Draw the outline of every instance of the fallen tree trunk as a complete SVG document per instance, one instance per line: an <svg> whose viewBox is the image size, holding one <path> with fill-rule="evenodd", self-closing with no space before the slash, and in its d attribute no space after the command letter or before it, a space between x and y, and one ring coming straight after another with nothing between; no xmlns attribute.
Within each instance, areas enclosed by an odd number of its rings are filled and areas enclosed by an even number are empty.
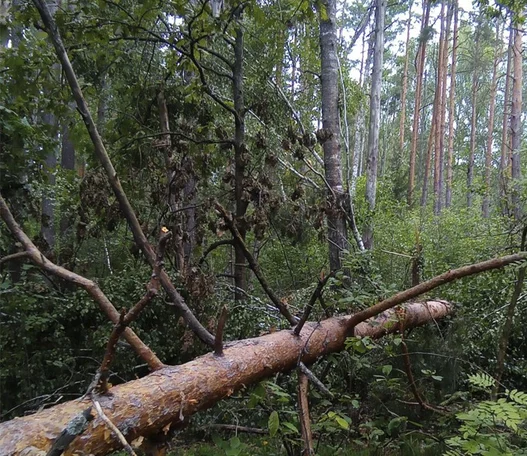
<svg viewBox="0 0 527 456"><path fill-rule="evenodd" d="M225 344L223 356L207 354L183 365L162 368L140 379L113 387L106 396L97 397L106 416L116 425L129 442L141 436L147 436L162 431L167 432L170 427L200 410L206 409L244 387L255 383L278 372L288 371L296 367L299 361L310 364L323 355L342 350L350 330L347 317L332 318L318 323L307 323L298 337L290 330L284 330L259 337ZM50 448L54 440L74 417L86 410L91 404L90 398L67 402L27 417L19 418L0 424L0 454L19 455L37 454ZM395 310L391 309L369 320L359 324L354 328L354 335L377 338L396 331L399 325L398 318L404 315L404 328L415 327L445 316L452 312L452 306L442 300L405 305L406 312L395 315ZM109 430L100 417L96 417L83 434L76 438L64 455L103 455L113 450L121 448L119 441Z"/></svg>

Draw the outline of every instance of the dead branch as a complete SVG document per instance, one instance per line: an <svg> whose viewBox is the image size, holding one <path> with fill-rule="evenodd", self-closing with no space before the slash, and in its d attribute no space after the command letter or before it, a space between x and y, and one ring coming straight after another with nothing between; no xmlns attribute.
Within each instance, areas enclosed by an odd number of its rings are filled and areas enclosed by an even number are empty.
<svg viewBox="0 0 527 456"><path fill-rule="evenodd" d="M298 379L298 413L301 431L303 445L302 456L314 455L314 450L309 412L309 402L308 397L309 385L308 378L299 367L297 371Z"/></svg>
<svg viewBox="0 0 527 456"><path fill-rule="evenodd" d="M1 258L0 259L0 270L2 266L2 265L7 262L23 258L27 258L29 256L27 252L25 251L21 251L23 252L19 252L7 255Z"/></svg>
<svg viewBox="0 0 527 456"><path fill-rule="evenodd" d="M226 424L212 424L207 426L207 428L214 429L232 431L236 432L234 433L241 432L250 433L264 435L266 435L270 432L266 429L257 428L242 426Z"/></svg>
<svg viewBox="0 0 527 456"><path fill-rule="evenodd" d="M4 221L15 238L23 245L28 256L35 265L61 278L84 288L101 309L114 324L118 324L120 316L118 312L110 301L95 282L66 269L53 263L45 257L29 238L14 219L3 197L0 194L0 216ZM163 367L163 364L152 351L140 339L130 328L125 328L124 335L127 341L141 358L148 363L149 367L153 370Z"/></svg>
<svg viewBox="0 0 527 456"><path fill-rule="evenodd" d="M211 244L203 254L199 260L198 264L199 264L200 267L205 261L207 256L213 251L217 248L224 245L233 245L234 241L231 239L228 239L224 240L220 240L215 242Z"/></svg>
<svg viewBox="0 0 527 456"><path fill-rule="evenodd" d="M334 272L331 273L321 280L320 279L316 288L312 294L310 299L307 305L304 310L303 314L295 328L293 332L297 335L299 334L303 326L308 319L314 305L317 300L321 295L323 289L331 277L332 278L334 276Z"/></svg>
<svg viewBox="0 0 527 456"><path fill-rule="evenodd" d="M424 409L439 413L445 413L445 410L433 406L427 403L423 398L418 389L413 375L409 353L404 336L405 329L404 325L405 317L405 308L397 309L396 314L399 320L399 324L401 339L401 349L405 371L411 392L419 405Z"/></svg>
<svg viewBox="0 0 527 456"><path fill-rule="evenodd" d="M398 305L411 300L440 286L468 276L495 269L501 268L515 262L520 262L527 259L527 252L520 252L515 254L501 257L461 267L457 269L450 270L427 281L406 290L398 293L368 308L353 315L348 321L348 327L352 328L370 318Z"/></svg>
<svg viewBox="0 0 527 456"><path fill-rule="evenodd" d="M117 199L121 210L128 223L136 243L151 266L155 266L155 254L142 229L134 211L123 189L89 109L63 43L58 29L54 20L50 14L45 0L33 0L56 51L56 53L70 87L78 109L93 144L95 154L105 170L108 180ZM186 323L201 341L210 346L214 345L214 337L201 325L171 281L168 275L163 270L160 275L160 282L166 292Z"/></svg>
<svg viewBox="0 0 527 456"><path fill-rule="evenodd" d="M136 454L126 439L121 432L104 413L98 401L94 400L93 403L97 412L99 416L112 431L118 438L123 447L127 453L131 456L137 456Z"/></svg>
<svg viewBox="0 0 527 456"><path fill-rule="evenodd" d="M149 282L147 285L147 291L143 297L126 313L124 308L121 312L119 323L115 325L108 341L107 346L103 360L94 380L88 389L87 394L91 393L91 389L95 387L104 394L108 391L108 384L109 368L114 358L116 345L125 329L134 321L146 306L159 292L159 277L163 263L164 253L167 241L171 238L172 233L169 231L162 231L160 237L155 266Z"/></svg>
<svg viewBox="0 0 527 456"><path fill-rule="evenodd" d="M236 243L240 246L248 262L250 268L253 272L264 290L274 305L292 326L296 325L297 319L291 315L285 304L277 297L268 284L261 271L260 266L246 246L233 218L219 202L215 202L215 208L224 220Z"/></svg>
<svg viewBox="0 0 527 456"><path fill-rule="evenodd" d="M217 356L223 356L223 335L224 329L228 314L227 307L223 306L218 322L215 339L215 343L214 354Z"/></svg>
<svg viewBox="0 0 527 456"><path fill-rule="evenodd" d="M334 397L333 393L326 387L304 363L300 362L298 365L298 368L322 393L332 398Z"/></svg>

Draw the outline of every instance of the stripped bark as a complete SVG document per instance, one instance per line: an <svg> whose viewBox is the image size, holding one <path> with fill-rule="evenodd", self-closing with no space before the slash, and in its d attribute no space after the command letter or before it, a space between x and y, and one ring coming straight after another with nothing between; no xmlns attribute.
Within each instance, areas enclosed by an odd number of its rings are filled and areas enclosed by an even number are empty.
<svg viewBox="0 0 527 456"><path fill-rule="evenodd" d="M110 394L97 398L105 414L130 443L139 437L151 435L162 429L167 432L173 425L231 395L238 390L280 372L289 371L297 366L299 359L306 364L314 362L317 358L343 349L345 340L350 334L349 317L336 317L318 323L312 322L306 325L298 338L289 330L278 331L261 337L229 343L224 349L224 356L220 357L210 353L183 365L163 368L141 379L113 387ZM69 421L92 404L86 399L67 402L42 411L34 415L19 418L0 424L0 453L19 456L28 448L43 450L49 449L55 436L60 434ZM100 417L96 417L87 430L70 445L66 454L85 454L102 455L122 447L117 437L109 434ZM452 306L445 302L429 301L406 306L404 326L408 328L421 325L452 313ZM374 319L357 325L354 329L355 336L378 338L398 330L398 320L393 309Z"/></svg>

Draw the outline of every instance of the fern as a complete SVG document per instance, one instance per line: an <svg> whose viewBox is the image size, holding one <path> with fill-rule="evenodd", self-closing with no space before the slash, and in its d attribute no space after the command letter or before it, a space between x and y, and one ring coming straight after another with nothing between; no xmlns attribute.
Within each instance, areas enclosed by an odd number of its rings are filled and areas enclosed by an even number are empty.
<svg viewBox="0 0 527 456"><path fill-rule="evenodd" d="M482 389L487 390L493 387L495 380L489 375L485 373L477 373L468 376L468 380L471 385Z"/></svg>
<svg viewBox="0 0 527 456"><path fill-rule="evenodd" d="M515 389L511 391L507 390L506 393L510 400L511 400L517 404L520 405L527 407L527 393Z"/></svg>

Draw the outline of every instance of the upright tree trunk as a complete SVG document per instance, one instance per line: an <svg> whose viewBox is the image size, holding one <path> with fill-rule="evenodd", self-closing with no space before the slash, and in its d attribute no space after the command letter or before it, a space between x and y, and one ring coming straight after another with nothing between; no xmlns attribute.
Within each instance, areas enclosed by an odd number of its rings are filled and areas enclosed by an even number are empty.
<svg viewBox="0 0 527 456"><path fill-rule="evenodd" d="M490 193L491 183L492 159L493 137L496 99L497 85L497 70L500 58L501 50L498 44L500 42L499 21L496 24L496 46L494 56L492 78L491 83L489 112L485 160L485 189L482 207L482 214L484 218L488 218L490 211Z"/></svg>
<svg viewBox="0 0 527 456"><path fill-rule="evenodd" d="M411 29L412 7L413 2L411 1L408 8L408 15L406 32L405 55L403 75L402 83L401 100L400 125L399 126L399 152L402 154L404 150L405 140L406 107L406 103L408 84L409 53L410 33Z"/></svg>
<svg viewBox="0 0 527 456"><path fill-rule="evenodd" d="M523 33L518 24L516 24L514 32L513 60L514 66L512 94L511 119L510 123L511 135L511 174L513 185L512 198L513 214L516 221L520 220L523 212L521 204L519 182L521 177L520 154L522 126L521 122L522 108L522 37Z"/></svg>
<svg viewBox="0 0 527 456"><path fill-rule="evenodd" d="M449 105L448 145L448 154L446 170L446 182L445 207L450 207L452 200L453 166L454 140L455 95L456 81L456 67L457 51L458 29L458 7L457 0L454 0L453 9L454 7L454 20L452 46L452 53L450 82Z"/></svg>
<svg viewBox="0 0 527 456"><path fill-rule="evenodd" d="M241 220L245 215L248 206L248 202L244 197L244 183L246 176L246 167L248 163L248 153L245 142L245 112L243 79L244 39L241 23L236 29L234 52L235 56L233 74L233 93L235 116L234 148L235 156L235 212L237 220ZM237 301L245 299L244 291L247 289L247 272L245 255L241 246L235 243L235 249L234 280L236 289L235 296ZM238 227L241 237L245 242L246 231L244 223L238 223ZM240 16L237 20L241 20Z"/></svg>
<svg viewBox="0 0 527 456"><path fill-rule="evenodd" d="M445 109L446 83L446 73L448 57L448 37L450 30L450 26L452 15L451 3L449 1L446 20L444 14L445 3L443 0L441 8L441 28L439 46L438 65L436 91L437 96L436 98L437 106L435 124L435 148L434 171L434 214L439 216L442 207L443 169L443 149L444 143L443 139L444 133Z"/></svg>
<svg viewBox="0 0 527 456"><path fill-rule="evenodd" d="M322 120L323 130L318 135L323 145L324 155L325 176L329 187L326 206L329 248L329 262L331 271L341 269L341 253L347 246L347 234L344 213L342 209L345 196L343 185L338 104L338 72L337 49L336 20L336 0L323 0L321 5L320 18L321 79L322 113Z"/></svg>
<svg viewBox="0 0 527 456"><path fill-rule="evenodd" d="M373 247L373 225L372 214L375 209L377 184L377 172L379 152L380 112L380 102L383 64L384 42L384 27L386 7L386 0L376 0L375 27L375 40L370 98L370 121L368 139L368 149L366 187L366 200L370 213L365 224L364 232L364 242L365 248L370 249Z"/></svg>
<svg viewBox="0 0 527 456"><path fill-rule="evenodd" d="M509 119L510 107L510 87L512 63L512 51L514 43L514 32L512 24L509 30L509 43L507 53L507 61L505 77L504 99L502 124L501 149L499 172L499 188L500 204L502 208L502 212L505 216L507 213L507 206L506 202L509 174L509 169L510 165L509 160L509 134L508 130L510 118Z"/></svg>
<svg viewBox="0 0 527 456"><path fill-rule="evenodd" d="M441 63L442 68L441 77L440 113L439 124L439 131L436 137L437 141L436 150L436 154L438 154L438 166L436 163L436 174L437 178L434 189L435 197L435 203L434 208L436 216L441 212L443 205L442 197L444 184L444 156L446 113L447 74L448 60L449 38L454 7L453 2L448 2L446 26L443 42L443 53Z"/></svg>
<svg viewBox="0 0 527 456"><path fill-rule="evenodd" d="M473 199L473 185L474 165L475 157L476 139L477 117L477 94L479 87L478 69L477 71L476 67L473 71L472 81L471 102L471 112L470 135L470 139L469 154L467 172L467 207L471 208Z"/></svg>
<svg viewBox="0 0 527 456"><path fill-rule="evenodd" d="M428 0L423 0L423 16L416 60L417 61L416 70L416 82L413 121L412 128L412 135L410 156L408 189L407 202L410 207L413 205L415 185L415 175L416 165L417 147L419 135L419 118L421 109L423 88L424 70L426 51L426 46L428 39L428 26L430 11L430 4Z"/></svg>

